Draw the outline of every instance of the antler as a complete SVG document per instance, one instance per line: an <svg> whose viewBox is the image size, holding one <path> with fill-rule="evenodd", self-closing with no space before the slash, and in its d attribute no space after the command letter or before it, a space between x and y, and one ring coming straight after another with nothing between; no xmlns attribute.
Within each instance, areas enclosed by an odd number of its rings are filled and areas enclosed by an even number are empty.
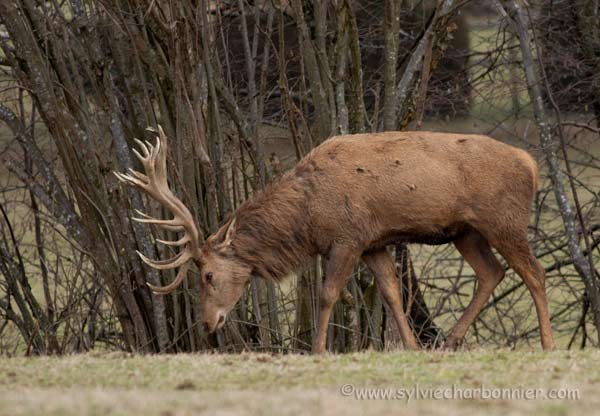
<svg viewBox="0 0 600 416"><path fill-rule="evenodd" d="M129 174L114 172L118 179L124 182L135 186L148 194L163 205L173 215L172 219L164 220L151 217L137 210L135 211L143 218L131 218L142 223L154 224L170 231L183 231L185 235L176 241L155 240L166 245L185 247L181 251L170 259L162 260L152 260L137 251L137 253L144 262L153 268L161 270L180 267L175 280L169 285L162 287L147 284L155 293L166 294L174 290L183 282L189 267L189 261L200 254L200 238L198 228L191 213L183 203L172 192L168 187L166 162L167 152L167 138L162 128L159 125L157 140L155 145L135 139L142 153L141 155L135 148L133 151L144 167L145 174L129 168Z"/></svg>

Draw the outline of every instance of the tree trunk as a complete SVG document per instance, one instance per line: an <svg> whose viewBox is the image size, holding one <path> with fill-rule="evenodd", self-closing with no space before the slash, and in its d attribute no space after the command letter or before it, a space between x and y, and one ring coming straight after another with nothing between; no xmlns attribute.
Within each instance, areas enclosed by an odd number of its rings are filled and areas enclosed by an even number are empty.
<svg viewBox="0 0 600 416"><path fill-rule="evenodd" d="M518 35L529 95L532 103L535 117L539 129L540 143L549 171L555 196L563 222L568 243L568 248L575 267L586 287L591 306L594 324L600 337L600 287L593 268L583 252L580 242L580 230L576 223L577 215L568 199L565 187L565 177L560 166L560 161L556 153L559 146L559 143L553 132L553 127L546 114L542 90L543 81L540 75L540 69L536 64L531 47L531 40L521 6L514 0L502 0L499 8L507 17ZM589 251L587 256L593 255Z"/></svg>

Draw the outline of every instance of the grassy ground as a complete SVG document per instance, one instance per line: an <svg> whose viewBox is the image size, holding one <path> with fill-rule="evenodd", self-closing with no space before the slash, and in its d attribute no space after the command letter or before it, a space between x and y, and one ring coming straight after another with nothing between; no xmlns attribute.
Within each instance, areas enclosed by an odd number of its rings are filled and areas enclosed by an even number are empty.
<svg viewBox="0 0 600 416"><path fill-rule="evenodd" d="M42 414L50 415L141 414L148 415L223 414L285 415L308 414L411 414L417 412L425 414L533 414L562 415L591 413L600 406L600 397L597 393L600 383L600 350L560 351L550 353L497 350L449 353L440 352L418 353L405 352L315 356L251 354L222 355L133 356L121 353L80 355L57 358L0 358L0 415ZM423 391L428 388L463 389L471 388L538 389L578 389L579 400L510 400L506 399L466 400L400 399L399 389L406 388L408 392L417 387ZM397 400L357 399L356 392L362 387L392 391Z"/></svg>

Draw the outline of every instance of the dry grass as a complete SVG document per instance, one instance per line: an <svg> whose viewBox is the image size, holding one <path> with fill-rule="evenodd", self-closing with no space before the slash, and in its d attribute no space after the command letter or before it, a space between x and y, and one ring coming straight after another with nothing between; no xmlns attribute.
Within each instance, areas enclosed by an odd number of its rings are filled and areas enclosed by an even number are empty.
<svg viewBox="0 0 600 416"><path fill-rule="evenodd" d="M596 393L600 385L600 350L560 351L551 353L497 350L481 350L472 352L445 353L441 352L417 353L402 352L317 356L251 354L231 355L209 355L135 356L121 353L80 355L57 358L0 358L0 414L20 415L37 414L54 415L135 414L156 415L217 414L291 415L296 414L411 414L417 412L427 414L517 414L524 413L554 415L591 413L600 405L600 397ZM345 383L372 388L453 387L466 388L484 386L488 388L579 388L580 399L568 401L536 400L414 400L408 403L404 400L359 400L341 395L340 388Z"/></svg>

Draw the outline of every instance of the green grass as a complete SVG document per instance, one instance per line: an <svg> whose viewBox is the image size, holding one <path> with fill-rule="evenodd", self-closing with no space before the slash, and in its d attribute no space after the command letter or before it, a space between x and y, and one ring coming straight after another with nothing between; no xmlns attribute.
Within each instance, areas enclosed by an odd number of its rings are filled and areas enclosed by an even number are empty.
<svg viewBox="0 0 600 416"><path fill-rule="evenodd" d="M143 356L120 353L78 355L59 358L0 358L0 414L20 415L119 414L170 415L197 414L302 414L407 414L417 412L428 414L508 414L529 413L553 415L590 413L600 405L597 391L600 386L600 350L543 352L535 351L478 350L470 352L403 352L313 356L252 354L230 355L191 355ZM360 400L353 396L344 397L339 390L346 383L356 387L392 389L409 388L479 388L570 388L579 390L579 400L411 400Z"/></svg>

